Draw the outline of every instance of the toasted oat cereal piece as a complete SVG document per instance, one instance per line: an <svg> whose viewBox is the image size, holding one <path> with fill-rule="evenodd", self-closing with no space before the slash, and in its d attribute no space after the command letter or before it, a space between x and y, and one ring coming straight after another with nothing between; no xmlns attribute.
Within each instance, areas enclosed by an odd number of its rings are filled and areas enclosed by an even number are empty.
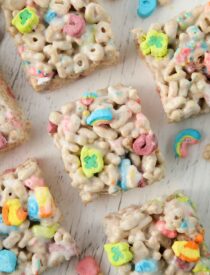
<svg viewBox="0 0 210 275"><path fill-rule="evenodd" d="M152 131L148 120L143 114L141 110L141 102L137 91L131 87L127 87L122 85L115 85L99 91L85 92L81 99L65 105L58 111L50 113L48 131L53 138L55 145L60 149L65 168L72 180L72 185L80 190L80 194L82 201L86 203L91 201L100 195L109 193L110 194L134 188L141 187L151 184L163 178L164 174L164 170L163 159L160 153L157 140L155 135Z"/></svg>
<svg viewBox="0 0 210 275"><path fill-rule="evenodd" d="M203 158L206 160L210 161L210 144L207 144L205 147L204 151L203 152Z"/></svg>
<svg viewBox="0 0 210 275"><path fill-rule="evenodd" d="M166 5L170 3L172 1L170 0L158 0L158 3L161 5Z"/></svg>
<svg viewBox="0 0 210 275"><path fill-rule="evenodd" d="M6 19L8 30L14 38L20 55L24 65L27 77L36 91L51 90L63 85L68 82L89 74L101 66L113 64L117 62L119 55L113 41L113 36L110 23L110 18L102 6L96 0L66 0L60 1L50 0L32 0L28 1L24 0L17 1L11 0L4 0L3 7Z"/></svg>
<svg viewBox="0 0 210 275"><path fill-rule="evenodd" d="M111 265L117 267L120 275L154 274L159 275L188 275L196 273L201 275L210 274L206 271L210 271L210 261L207 257L208 254L204 242L204 234L205 232L198 219L195 207L189 198L180 193L176 193L166 198L159 198L152 201L148 202L142 206L133 205L118 212L109 214L104 221L106 235L108 240L104 247Z"/></svg>
<svg viewBox="0 0 210 275"><path fill-rule="evenodd" d="M6 151L15 147L24 142L28 139L30 124L25 118L21 110L17 105L14 97L10 89L0 76L0 154L2 151Z"/></svg>
<svg viewBox="0 0 210 275"><path fill-rule="evenodd" d="M27 275L34 274L40 274L49 268L56 266L69 259L73 256L77 254L77 249L74 241L68 232L63 229L59 223L60 219L60 213L48 188L43 177L42 172L36 160L30 159L25 162L16 168L5 171L0 177L0 258L0 273L23 274Z"/></svg>
<svg viewBox="0 0 210 275"><path fill-rule="evenodd" d="M176 122L202 113L206 113L210 111L210 87L209 83L210 73L210 56L209 51L210 47L209 36L209 29L210 7L208 3L205 5L201 5L195 8L190 12L184 12L179 16L164 24L153 24L147 33L139 29L133 30L136 46L140 55L144 58L154 74L156 82L160 95L164 110L170 122Z"/></svg>

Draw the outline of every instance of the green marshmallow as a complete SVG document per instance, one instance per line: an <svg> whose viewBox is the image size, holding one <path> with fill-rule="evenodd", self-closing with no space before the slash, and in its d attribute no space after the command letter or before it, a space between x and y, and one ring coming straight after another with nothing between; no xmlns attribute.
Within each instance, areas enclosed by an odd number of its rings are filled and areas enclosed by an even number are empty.
<svg viewBox="0 0 210 275"><path fill-rule="evenodd" d="M103 156L101 152L102 151L97 150L97 149L85 146L84 146L81 151L81 155L80 156L82 165L82 169L86 177L91 178L93 175L102 171L104 166Z"/></svg>
<svg viewBox="0 0 210 275"><path fill-rule="evenodd" d="M47 239L51 239L55 234L58 228L59 228L59 224L55 223L57 224L55 224L51 226L34 225L32 228L32 230L33 232L36 237L42 237Z"/></svg>
<svg viewBox="0 0 210 275"><path fill-rule="evenodd" d="M115 243L113 244L109 243L104 245L104 248L108 256L108 258L110 262L113 266L121 266L128 263L129 262L133 259L133 255L131 251L129 249L129 244L127 243L122 242L120 243Z"/></svg>

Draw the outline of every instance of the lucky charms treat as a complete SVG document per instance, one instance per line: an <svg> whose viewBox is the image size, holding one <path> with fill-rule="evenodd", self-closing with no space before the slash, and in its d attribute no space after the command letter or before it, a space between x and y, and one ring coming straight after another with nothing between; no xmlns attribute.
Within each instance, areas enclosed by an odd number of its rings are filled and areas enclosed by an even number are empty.
<svg viewBox="0 0 210 275"><path fill-rule="evenodd" d="M140 17L145 18L149 16L157 9L158 5L165 5L169 3L171 1L169 0L138 0L138 8L137 12Z"/></svg>
<svg viewBox="0 0 210 275"><path fill-rule="evenodd" d="M189 198L179 192L166 198L159 198L142 205L144 206L133 205L118 212L109 214L104 220L105 230L107 237L107 243L103 246L110 264L118 269L120 275L154 274L159 275L189 275L195 273L205 275L210 273L197 273L203 271L210 271L210 262L204 241L205 233L203 228L200 224L197 215L195 207Z"/></svg>
<svg viewBox="0 0 210 275"><path fill-rule="evenodd" d="M60 219L60 213L56 205L48 187L46 184L38 164L35 160L30 159L16 168L5 171L0 177L0 274L6 274L37 275L42 273L47 269L58 265L65 261L70 260L71 257L77 254L77 249L74 241L68 232L63 229L59 223Z"/></svg>
<svg viewBox="0 0 210 275"><path fill-rule="evenodd" d="M184 12L175 18L164 24L153 24L146 34L140 29L133 30L136 45L139 53L145 60L154 74L157 85L165 112L170 122L176 122L198 114L205 113L210 111L210 87L209 83L210 73L210 52L209 31L210 3L195 8L190 12Z"/></svg>
<svg viewBox="0 0 210 275"><path fill-rule="evenodd" d="M8 30L14 38L28 78L35 90L40 91L48 89L54 89L80 77L88 75L99 67L116 63L119 55L114 43L109 16L100 4L94 0L18 0L4 0L3 7L6 19Z"/></svg>
<svg viewBox="0 0 210 275"><path fill-rule="evenodd" d="M125 191L134 188L140 188L159 180L163 178L164 174L164 168L162 156L159 151L157 139L155 135L151 130L149 121L143 114L141 108L141 101L137 91L131 87L127 87L122 85L115 85L102 90L85 92L80 100L65 105L58 111L50 113L48 131L53 138L55 145L60 149L65 168L72 180L72 185L80 190L80 194L82 201L86 203L91 201L101 194L112 194L121 191Z"/></svg>
<svg viewBox="0 0 210 275"><path fill-rule="evenodd" d="M13 95L11 90L0 76L0 153L6 151L15 147L26 141L28 137L30 125L29 121L26 120L22 112L16 103L15 97Z"/></svg>

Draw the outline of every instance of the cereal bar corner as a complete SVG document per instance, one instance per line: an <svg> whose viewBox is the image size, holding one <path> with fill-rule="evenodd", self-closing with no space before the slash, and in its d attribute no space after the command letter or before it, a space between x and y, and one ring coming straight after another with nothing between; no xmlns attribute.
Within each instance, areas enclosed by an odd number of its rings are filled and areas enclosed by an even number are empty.
<svg viewBox="0 0 210 275"><path fill-rule="evenodd" d="M49 268L56 266L68 260L78 253L75 242L69 233L63 229L59 223L60 219L60 212L55 203L49 189L46 184L37 161L33 159L29 159L17 167L5 171L0 177L0 273L21 274L25 275L34 274L40 274Z"/></svg>
<svg viewBox="0 0 210 275"><path fill-rule="evenodd" d="M7 24L7 28L13 37L17 46L18 51L23 63L27 77L35 91L53 90L62 86L67 83L84 76L86 76L100 67L115 64L118 60L119 54L114 43L109 16L100 4L93 0L88 1L78 0L65 0L61 1L39 0L28 1L24 0L15 1L11 0L4 0L3 9Z"/></svg>
<svg viewBox="0 0 210 275"><path fill-rule="evenodd" d="M209 83L210 75L210 52L210 45L208 37L209 33L210 7L209 2L205 5L196 6L191 12L185 11L175 18L163 24L156 23L152 25L147 32L137 29L133 30L134 38L137 50L139 54L146 62L153 73L160 96L164 110L170 122L177 122L199 114L208 113L210 110L210 87Z"/></svg>

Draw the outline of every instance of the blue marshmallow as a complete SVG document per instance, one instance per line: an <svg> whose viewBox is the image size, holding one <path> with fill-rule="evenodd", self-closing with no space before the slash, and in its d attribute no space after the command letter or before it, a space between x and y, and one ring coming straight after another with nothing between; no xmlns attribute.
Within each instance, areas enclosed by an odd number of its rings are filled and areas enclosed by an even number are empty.
<svg viewBox="0 0 210 275"><path fill-rule="evenodd" d="M0 250L0 272L11 273L15 271L16 269L17 262L17 258L16 254L12 251L4 249L5 250Z"/></svg>
<svg viewBox="0 0 210 275"><path fill-rule="evenodd" d="M149 273L153 273L158 271L158 264L156 260L150 259L146 259L142 260L135 264L135 271L141 273L147 272Z"/></svg>
<svg viewBox="0 0 210 275"><path fill-rule="evenodd" d="M185 219L184 219L181 224L180 227L181 229L185 229L188 228L188 221Z"/></svg>
<svg viewBox="0 0 210 275"><path fill-rule="evenodd" d="M130 159L123 159L120 164L119 170L120 168L120 173L121 179L118 185L124 190L127 190L127 178L128 168L130 167L131 163Z"/></svg>
<svg viewBox="0 0 210 275"><path fill-rule="evenodd" d="M36 198L34 196L30 196L28 200L28 206L27 204L29 219L33 221L39 221L39 208Z"/></svg>
<svg viewBox="0 0 210 275"><path fill-rule="evenodd" d="M145 18L151 15L157 7L157 0L139 0L139 4L137 12L139 16Z"/></svg>
<svg viewBox="0 0 210 275"><path fill-rule="evenodd" d="M46 14L44 16L45 23L46 21L49 25L51 22L52 21L57 17L57 13L51 10L48 10Z"/></svg>

